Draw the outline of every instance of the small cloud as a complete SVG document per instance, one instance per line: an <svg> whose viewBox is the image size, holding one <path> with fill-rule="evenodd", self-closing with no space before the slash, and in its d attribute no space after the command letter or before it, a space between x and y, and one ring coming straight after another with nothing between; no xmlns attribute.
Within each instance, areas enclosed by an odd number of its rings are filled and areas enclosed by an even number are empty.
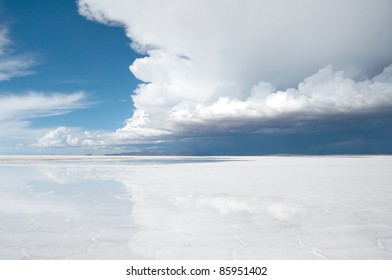
<svg viewBox="0 0 392 280"><path fill-rule="evenodd" d="M79 128L59 127L49 131L43 136L34 144L32 146L43 148L87 148L91 149L100 148L104 148L108 144L115 144L107 140L111 137L109 133L104 133L84 131Z"/></svg>
<svg viewBox="0 0 392 280"><path fill-rule="evenodd" d="M0 55L4 55L6 51L6 48L9 46L10 42L9 38L8 37L8 30L6 28L2 27L1 29L0 27Z"/></svg>
<svg viewBox="0 0 392 280"><path fill-rule="evenodd" d="M76 109L85 108L87 105L86 100L86 95L82 92L77 92L68 94L62 93L52 93L30 92L24 95L8 94L0 94L0 106L2 109L0 112L0 121L19 120L26 120L40 117L44 117L65 114Z"/></svg>
<svg viewBox="0 0 392 280"><path fill-rule="evenodd" d="M31 69L36 63L34 59L28 55L18 54L14 54L10 47L12 43L8 35L8 30L4 27L0 27L0 82L12 79L12 78L30 75L33 73Z"/></svg>
<svg viewBox="0 0 392 280"><path fill-rule="evenodd" d="M60 127L56 129L49 131L45 136L40 139L39 140L37 146L40 147L48 147L46 146L55 147L65 147L69 146L73 147L75 146L79 146L81 141L78 137L70 135L71 131L69 128L64 127Z"/></svg>

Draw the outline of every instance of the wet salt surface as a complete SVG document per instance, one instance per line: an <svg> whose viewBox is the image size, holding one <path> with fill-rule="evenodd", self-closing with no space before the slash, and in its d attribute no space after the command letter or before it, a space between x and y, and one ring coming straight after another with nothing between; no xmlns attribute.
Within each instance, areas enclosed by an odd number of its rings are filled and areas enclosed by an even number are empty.
<svg viewBox="0 0 392 280"><path fill-rule="evenodd" d="M21 160L0 162L0 259L392 259L392 157L379 156L375 157L251 157L217 158L136 158L93 160Z"/></svg>

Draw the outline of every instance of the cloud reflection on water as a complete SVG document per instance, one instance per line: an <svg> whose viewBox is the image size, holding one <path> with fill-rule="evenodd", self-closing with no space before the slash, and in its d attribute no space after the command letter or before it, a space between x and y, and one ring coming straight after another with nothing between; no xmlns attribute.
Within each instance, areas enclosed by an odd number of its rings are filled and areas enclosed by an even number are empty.
<svg viewBox="0 0 392 280"><path fill-rule="evenodd" d="M162 162L143 164L134 164L130 161L113 161L5 163L0 164L0 175L2 183L0 190L0 258L5 259L31 258L36 259L93 259L97 258L114 259L276 259L391 259L392 231L390 181L391 157L334 158L300 157L266 157L262 158L243 158L239 161L188 162L184 159L166 164Z"/></svg>

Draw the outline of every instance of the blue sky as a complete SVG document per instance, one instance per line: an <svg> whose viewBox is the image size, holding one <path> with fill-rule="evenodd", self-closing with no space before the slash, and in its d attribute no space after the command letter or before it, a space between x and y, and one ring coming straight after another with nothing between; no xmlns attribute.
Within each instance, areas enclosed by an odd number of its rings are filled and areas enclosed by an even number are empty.
<svg viewBox="0 0 392 280"><path fill-rule="evenodd" d="M73 1L55 1L1 0L1 24L9 29L10 38L12 42L11 48L17 53L29 54L35 61L34 67L30 67L32 74L0 83L0 92L22 92L29 90L44 92L69 92L83 90L87 92L89 101L93 106L57 117L36 119L32 124L33 127L69 126L81 126L87 129L102 129L113 130L122 126L123 122L132 112L132 104L129 97L137 83L129 72L128 67L137 56L129 46L130 40L126 37L122 28L116 27L111 27L88 21L77 13L77 4ZM105 118L100 117L105 114Z"/></svg>
<svg viewBox="0 0 392 280"><path fill-rule="evenodd" d="M269 2L250 0L243 2L228 0L147 1L101 0L58 1L0 0L0 127L0 154L96 154L129 152L146 153L225 154L242 155L288 153L326 154L333 153L392 153L392 123L392 2L379 0L371 1L298 1L295 5L282 1Z"/></svg>

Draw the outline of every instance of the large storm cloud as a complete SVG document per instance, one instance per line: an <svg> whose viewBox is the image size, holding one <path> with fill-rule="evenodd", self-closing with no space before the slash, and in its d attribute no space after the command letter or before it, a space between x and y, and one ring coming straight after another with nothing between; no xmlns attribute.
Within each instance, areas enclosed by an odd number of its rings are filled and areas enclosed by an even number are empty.
<svg viewBox="0 0 392 280"><path fill-rule="evenodd" d="M184 1L122 0L109 1L97 0L78 0L79 13L91 20L124 28L134 50L144 55L131 63L130 70L135 77L141 81L131 97L135 110L123 127L117 130L113 139L114 144L141 143L137 141L165 141L169 146L177 139L180 146L197 138L211 144L213 136L217 140L212 146L229 143L221 140L230 135L233 145L245 136L249 136L250 142L277 144L276 136L286 133L301 142L319 146L322 138L323 145L347 147L354 142L366 143L357 151L368 152L370 146L379 145L377 151L385 151L385 138L391 137L386 128L391 124L392 89L392 2L383 0L369 1L259 1L251 0L239 1L215 0ZM315 142L303 141L304 134L311 131L315 134Z"/></svg>

